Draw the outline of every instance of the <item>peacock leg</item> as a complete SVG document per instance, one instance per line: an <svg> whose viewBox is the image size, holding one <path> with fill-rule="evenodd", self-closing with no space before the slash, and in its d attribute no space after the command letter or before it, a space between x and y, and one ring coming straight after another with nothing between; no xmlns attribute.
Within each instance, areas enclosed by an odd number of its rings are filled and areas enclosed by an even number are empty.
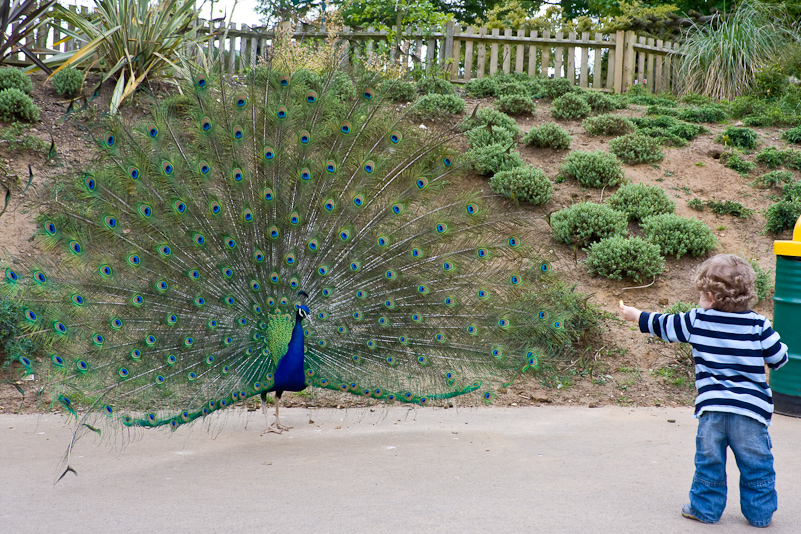
<svg viewBox="0 0 801 534"><path fill-rule="evenodd" d="M280 400L282 392L276 391L275 398L275 408L276 406L275 417L276 419L274 424L268 426L268 427L262 435L269 433L281 433L285 430L288 430L294 427L285 426L280 423L279 413L280 405ZM262 404L266 415L266 403Z"/></svg>

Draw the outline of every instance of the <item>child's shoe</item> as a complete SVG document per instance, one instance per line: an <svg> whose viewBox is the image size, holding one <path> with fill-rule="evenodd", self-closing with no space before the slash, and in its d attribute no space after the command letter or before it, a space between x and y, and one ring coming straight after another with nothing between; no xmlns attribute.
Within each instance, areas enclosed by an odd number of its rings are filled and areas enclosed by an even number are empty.
<svg viewBox="0 0 801 534"><path fill-rule="evenodd" d="M690 504L686 504L682 507L681 512L682 516L691 519L695 520L701 522L699 521L702 521L692 514Z"/></svg>

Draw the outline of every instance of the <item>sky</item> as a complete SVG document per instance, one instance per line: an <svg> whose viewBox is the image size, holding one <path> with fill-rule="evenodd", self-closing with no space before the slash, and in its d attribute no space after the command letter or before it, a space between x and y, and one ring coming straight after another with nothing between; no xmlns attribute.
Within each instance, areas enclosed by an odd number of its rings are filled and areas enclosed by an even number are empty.
<svg viewBox="0 0 801 534"><path fill-rule="evenodd" d="M257 0L239 0L236 4L232 21L238 24L260 25L261 15L254 11L258 4ZM214 18L222 17L230 11L234 4L234 0L215 0L214 5ZM66 0L59 3L66 6L75 5L93 7L95 3L91 0ZM205 19L210 19L210 2L207 1L201 10L201 17ZM203 4L202 0L197 0L197 6Z"/></svg>

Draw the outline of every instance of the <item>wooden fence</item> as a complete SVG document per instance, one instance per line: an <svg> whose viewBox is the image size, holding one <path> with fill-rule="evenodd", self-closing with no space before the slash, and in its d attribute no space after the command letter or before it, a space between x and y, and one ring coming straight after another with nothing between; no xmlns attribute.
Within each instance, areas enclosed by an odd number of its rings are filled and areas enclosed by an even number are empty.
<svg viewBox="0 0 801 534"><path fill-rule="evenodd" d="M632 31L619 31L614 34L543 32L521 30L462 27L450 21L444 28L425 31L414 28L404 28L402 32L389 33L370 29L355 31L345 27L337 36L349 43L349 59L355 61L369 57L380 48L388 49L391 60L405 67L449 72L452 82L463 82L501 72L525 73L531 76L564 78L581 87L607 91L624 92L636 83L645 84L652 92L671 91L676 88L677 72L681 58L677 43L638 36ZM229 73L239 72L255 64L262 51L270 47L276 35L271 29L232 24L212 23L201 20L196 31L214 33L209 45L223 52ZM39 30L32 45L41 59L81 46L72 40L54 46L64 35L56 22ZM285 27L296 40L323 39L330 37L326 31L300 24L297 28ZM17 64L26 65L24 57L13 58Z"/></svg>

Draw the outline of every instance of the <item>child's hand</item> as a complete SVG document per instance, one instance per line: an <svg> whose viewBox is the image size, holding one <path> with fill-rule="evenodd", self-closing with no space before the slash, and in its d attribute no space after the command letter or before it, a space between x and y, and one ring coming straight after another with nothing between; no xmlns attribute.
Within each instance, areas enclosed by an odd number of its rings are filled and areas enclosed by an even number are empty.
<svg viewBox="0 0 801 534"><path fill-rule="evenodd" d="M624 305L621 299L619 306L622 316L625 321L629 321L638 322L641 312L641 310L631 306Z"/></svg>

